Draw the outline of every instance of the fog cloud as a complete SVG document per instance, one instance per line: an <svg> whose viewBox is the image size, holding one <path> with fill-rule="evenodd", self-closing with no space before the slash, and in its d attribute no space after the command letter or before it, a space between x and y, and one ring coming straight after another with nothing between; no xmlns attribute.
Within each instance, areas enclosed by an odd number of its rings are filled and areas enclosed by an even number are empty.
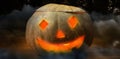
<svg viewBox="0 0 120 59"><path fill-rule="evenodd" d="M105 15L100 13L94 12L93 12L90 14L93 20L94 25L95 27L94 31L95 31L94 35L95 39L94 38L93 44L95 44L95 46L93 46L89 49L88 54L89 54L93 55L88 59L110 59L110 56L110 55L115 56L120 56L120 48L119 50L120 46L120 15L116 15L110 14ZM9 46L13 44L14 45L15 45L19 42L21 42L21 40L25 41L25 30L26 24L28 20L32 15L36 9L37 8L34 8L29 5L24 5L23 9L21 11L15 10L13 10L10 14L6 15L1 15L0 18L0 46L2 45ZM20 57L19 54L17 54L15 53L16 58L20 59L24 59L25 58L21 58L25 56L22 56ZM6 53L6 50L3 54L3 51L0 55L0 58L2 58L4 53ZM64 58L59 55L57 55L56 58L61 58L59 57ZM111 58L111 59L120 58L120 57L115 57ZM109 55L109 56L105 56L108 55ZM22 55L22 53L20 54ZM30 55L29 57L31 57ZM68 57L67 55L66 57Z"/></svg>

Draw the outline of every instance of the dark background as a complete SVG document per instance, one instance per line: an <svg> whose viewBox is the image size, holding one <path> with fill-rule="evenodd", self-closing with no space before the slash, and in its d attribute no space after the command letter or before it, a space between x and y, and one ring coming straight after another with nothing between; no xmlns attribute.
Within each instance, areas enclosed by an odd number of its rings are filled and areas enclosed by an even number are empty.
<svg viewBox="0 0 120 59"><path fill-rule="evenodd" d="M88 54L90 54L90 58L88 59L120 59L120 23L120 0L0 0L0 59L38 59L37 57L29 46L29 45L26 44L25 35L26 24L28 20L32 15L35 11L36 9L46 4L51 3L56 3L61 4L70 5L83 8L84 9L89 13L92 19L94 26L95 26L94 31L94 38L93 43L89 49L86 50L88 50Z"/></svg>
<svg viewBox="0 0 120 59"><path fill-rule="evenodd" d="M64 4L71 5L84 8L85 9L90 12L92 11L96 11L100 12L107 13L113 12L114 8L120 8L120 0L73 0L75 1L71 0L0 0L0 12L1 14L5 14L10 12L15 9L21 10L25 4L28 5L28 4L32 6L33 7L39 7L49 3L53 3Z"/></svg>

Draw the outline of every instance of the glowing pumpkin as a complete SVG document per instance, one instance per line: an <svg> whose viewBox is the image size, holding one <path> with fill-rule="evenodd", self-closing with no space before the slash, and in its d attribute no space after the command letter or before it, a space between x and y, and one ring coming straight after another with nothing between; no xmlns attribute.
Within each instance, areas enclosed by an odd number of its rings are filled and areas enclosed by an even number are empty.
<svg viewBox="0 0 120 59"><path fill-rule="evenodd" d="M92 30L92 26L93 26L89 15L82 9L77 7L70 6L57 4L48 4L44 6L43 6L37 10L36 11L30 19L27 24L26 33L26 37L27 41L32 47L33 48L37 51L42 54L42 52L52 52L57 53L66 52L64 53L70 52L74 49L79 50L82 46L86 45L90 46L91 42L92 44L93 35Z"/></svg>

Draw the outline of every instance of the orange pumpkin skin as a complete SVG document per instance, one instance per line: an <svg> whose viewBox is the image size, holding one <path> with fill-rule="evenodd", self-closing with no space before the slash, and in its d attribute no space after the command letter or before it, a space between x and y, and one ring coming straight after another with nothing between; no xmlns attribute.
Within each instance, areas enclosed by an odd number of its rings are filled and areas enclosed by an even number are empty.
<svg viewBox="0 0 120 59"><path fill-rule="evenodd" d="M93 33L92 29L93 25L90 17L87 12L82 9L77 7L64 5L56 4L48 4L46 5L41 7L37 10L36 11L29 20L27 24L26 31L26 39L28 43L34 50L40 52L38 53L47 52L61 53L65 52L64 53L72 52L73 49L77 49L77 50L81 49L81 47L85 45L90 46L92 42L93 37Z"/></svg>

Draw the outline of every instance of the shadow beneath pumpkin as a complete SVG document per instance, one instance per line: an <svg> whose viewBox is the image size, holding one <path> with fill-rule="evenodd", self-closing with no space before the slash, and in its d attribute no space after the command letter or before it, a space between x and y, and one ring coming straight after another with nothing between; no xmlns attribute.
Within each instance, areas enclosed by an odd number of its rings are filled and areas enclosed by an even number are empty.
<svg viewBox="0 0 120 59"><path fill-rule="evenodd" d="M74 49L70 52L66 53L62 52L64 53L57 53L51 52L43 54L45 53L41 54L43 55L38 55L38 58L41 59L86 59L88 55L87 54L87 53L84 48L82 48L78 50Z"/></svg>

